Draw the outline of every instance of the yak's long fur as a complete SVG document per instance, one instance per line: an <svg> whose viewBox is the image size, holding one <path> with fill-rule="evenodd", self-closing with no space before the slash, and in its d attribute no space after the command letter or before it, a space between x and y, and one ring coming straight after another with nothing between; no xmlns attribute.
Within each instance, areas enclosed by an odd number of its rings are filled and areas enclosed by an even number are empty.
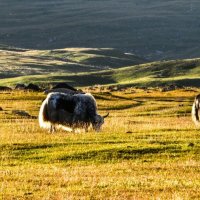
<svg viewBox="0 0 200 200"><path fill-rule="evenodd" d="M41 108L40 106L39 117L39 124L41 128L49 129L51 128L51 124L49 120L48 119L48 115L47 106L48 98L46 98L42 103Z"/></svg>
<svg viewBox="0 0 200 200"><path fill-rule="evenodd" d="M199 116L200 106L200 94L196 96L192 106L192 114L191 112L192 116L192 119L197 126L200 126Z"/></svg>
<svg viewBox="0 0 200 200"><path fill-rule="evenodd" d="M96 102L94 98L91 94L88 93L84 94L73 94L75 95L70 94L55 92L48 94L46 99L43 102L40 108L39 117L39 121L40 127L48 129L49 129L51 133L53 131L55 126L66 127L74 129L77 128L85 128L87 132L87 130L90 124L92 124L93 128L97 131L99 130L104 121L104 117L101 116L97 114L97 107Z"/></svg>

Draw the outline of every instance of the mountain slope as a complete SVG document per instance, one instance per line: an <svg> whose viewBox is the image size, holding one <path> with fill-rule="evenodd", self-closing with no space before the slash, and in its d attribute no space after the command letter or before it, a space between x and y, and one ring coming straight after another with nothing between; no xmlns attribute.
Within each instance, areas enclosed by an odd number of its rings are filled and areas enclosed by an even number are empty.
<svg viewBox="0 0 200 200"><path fill-rule="evenodd" d="M88 86L96 84L110 85L111 84L117 85L132 86L162 86L168 84L176 84L180 86L200 86L200 58L196 59L176 60L169 61L155 62L138 65L126 67L115 69L105 70L97 72L68 73L58 73L42 75L26 76L20 76L22 77L4 79L0 80L0 84L5 85L13 85L17 83L27 83L31 82L38 83L44 85L51 83L56 82L64 81L69 83L74 86Z"/></svg>
<svg viewBox="0 0 200 200"><path fill-rule="evenodd" d="M93 0L47 0L36 0L32 1L28 0L14 0L10 1L6 0L0 0L0 43L24 48L39 49L55 49L69 47L81 47L100 48L107 47L116 48L135 53L144 56L153 60L182 58L200 57L200 48L198 44L200 43L200 27L199 23L200 19L200 1L194 0L172 0L157 0L153 1L145 0L109 0L105 1Z"/></svg>
<svg viewBox="0 0 200 200"><path fill-rule="evenodd" d="M71 48L51 50L36 50L20 49L9 47L3 46L0 51L0 78L5 78L22 76L27 75L41 75L55 73L73 73L86 72L99 71L105 69L119 68L120 67L143 63L146 61L132 54L124 54L123 52L112 49L108 49L75 48Z"/></svg>

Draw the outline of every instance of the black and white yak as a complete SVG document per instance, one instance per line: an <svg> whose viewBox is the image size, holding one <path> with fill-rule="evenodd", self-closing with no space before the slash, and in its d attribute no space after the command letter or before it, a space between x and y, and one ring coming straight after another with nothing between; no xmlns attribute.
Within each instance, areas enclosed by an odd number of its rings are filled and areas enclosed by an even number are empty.
<svg viewBox="0 0 200 200"><path fill-rule="evenodd" d="M192 119L197 126L200 126L199 114L200 110L200 94L196 96L194 102L193 101L192 112Z"/></svg>
<svg viewBox="0 0 200 200"><path fill-rule="evenodd" d="M39 121L40 127L48 129L51 132L55 131L55 127L60 127L68 131L74 131L79 128L84 128L86 132L87 132L90 125L92 124L93 129L96 131L100 131L101 127L104 122L104 118L109 115L102 116L97 113L97 105L95 100L93 96L89 93L83 94L76 94L66 93L54 92L48 94L46 98L43 102L40 108L39 115Z"/></svg>

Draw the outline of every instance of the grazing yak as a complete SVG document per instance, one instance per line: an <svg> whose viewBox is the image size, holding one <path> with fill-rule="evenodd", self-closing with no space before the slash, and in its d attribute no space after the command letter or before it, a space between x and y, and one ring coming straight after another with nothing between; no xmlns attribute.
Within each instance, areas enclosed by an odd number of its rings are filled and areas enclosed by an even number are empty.
<svg viewBox="0 0 200 200"><path fill-rule="evenodd" d="M199 114L200 108L200 94L196 96L192 107L192 119L197 126L200 126Z"/></svg>
<svg viewBox="0 0 200 200"><path fill-rule="evenodd" d="M84 94L75 94L67 93L53 92L48 94L46 99L43 102L40 108L39 115L39 121L40 127L48 129L51 132L55 131L55 127L60 127L64 129L64 130L73 131L78 128L84 128L87 133L90 123L95 131L100 131L101 127L104 122L104 118L108 116L108 114L104 116L100 116L97 112L97 107L95 99L92 95L88 93Z"/></svg>

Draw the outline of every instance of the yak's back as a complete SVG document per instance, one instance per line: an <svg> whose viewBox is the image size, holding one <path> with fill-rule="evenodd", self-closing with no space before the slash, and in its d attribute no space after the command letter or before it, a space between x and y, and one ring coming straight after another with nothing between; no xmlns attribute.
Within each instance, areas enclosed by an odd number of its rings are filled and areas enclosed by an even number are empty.
<svg viewBox="0 0 200 200"><path fill-rule="evenodd" d="M78 94L74 95L75 100L76 104L75 111L74 109L75 114L79 115L83 115L92 120L97 113L97 106L96 102L94 98L90 93L85 93L87 94Z"/></svg>

